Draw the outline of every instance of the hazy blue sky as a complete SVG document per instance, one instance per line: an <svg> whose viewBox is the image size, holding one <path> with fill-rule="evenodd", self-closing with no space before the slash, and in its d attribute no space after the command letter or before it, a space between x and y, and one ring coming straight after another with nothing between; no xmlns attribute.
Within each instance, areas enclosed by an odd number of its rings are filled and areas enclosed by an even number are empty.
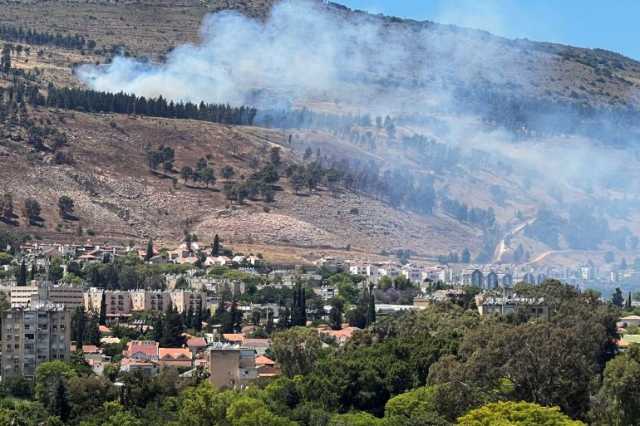
<svg viewBox="0 0 640 426"><path fill-rule="evenodd" d="M487 30L493 33L511 38L527 38L531 40L550 41L582 47L597 47L615 51L640 60L640 0L445 0L335 0L352 8L363 9L371 12L411 18L419 20L429 20Z"/></svg>

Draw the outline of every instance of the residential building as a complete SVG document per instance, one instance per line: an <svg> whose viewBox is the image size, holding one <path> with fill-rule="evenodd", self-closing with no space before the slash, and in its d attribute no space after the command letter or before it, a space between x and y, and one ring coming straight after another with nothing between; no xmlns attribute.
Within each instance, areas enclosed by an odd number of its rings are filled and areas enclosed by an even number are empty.
<svg viewBox="0 0 640 426"><path fill-rule="evenodd" d="M209 371L210 375L209 379L213 386L217 388L243 388L258 377L258 372L256 366L256 355L254 350L242 348L238 345L216 344L209 351Z"/></svg>
<svg viewBox="0 0 640 426"><path fill-rule="evenodd" d="M35 285L25 286L14 286L10 287L9 291L11 307L22 307L39 303L46 300L50 303L63 305L68 308L73 309L84 306L83 293L82 288L65 285L55 286L49 283L43 282L38 283L34 282Z"/></svg>
<svg viewBox="0 0 640 426"><path fill-rule="evenodd" d="M475 299L480 315L501 315L501 316L513 314L520 312L534 318L549 319L549 309L543 298L526 298L515 295L505 296L493 296L485 294L479 294Z"/></svg>
<svg viewBox="0 0 640 426"><path fill-rule="evenodd" d="M199 309L206 309L206 294L202 292L197 292L181 290L174 290L169 293L171 303L176 310L181 313L187 311L195 312Z"/></svg>
<svg viewBox="0 0 640 426"><path fill-rule="evenodd" d="M19 376L34 377L37 367L42 363L54 360L69 360L71 338L70 334L71 312L62 305L47 303L41 303L23 307L13 308L1 313L2 323L2 337L1 374L3 378Z"/></svg>

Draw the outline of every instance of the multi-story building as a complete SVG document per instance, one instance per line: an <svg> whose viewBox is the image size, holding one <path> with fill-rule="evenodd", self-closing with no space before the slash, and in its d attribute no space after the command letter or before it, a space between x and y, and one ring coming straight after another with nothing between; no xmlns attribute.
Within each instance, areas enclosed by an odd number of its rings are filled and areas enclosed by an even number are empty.
<svg viewBox="0 0 640 426"><path fill-rule="evenodd" d="M47 301L54 304L59 304L63 305L67 308L73 309L80 306L84 306L83 293L82 288L65 285L56 286L49 283L42 282L34 285L26 286L14 286L4 289L9 295L11 307L23 307Z"/></svg>
<svg viewBox="0 0 640 426"><path fill-rule="evenodd" d="M132 308L130 293L126 291L117 290L113 291L107 291L100 289L93 288L84 293L85 310L100 313L103 295L104 295L106 311L106 318L109 319L125 318L131 316Z"/></svg>
<svg viewBox="0 0 640 426"><path fill-rule="evenodd" d="M217 388L243 388L258 377L255 360L256 356L255 350L242 348L236 345L218 344L209 350L209 371L210 375L209 379L213 386Z"/></svg>
<svg viewBox="0 0 640 426"><path fill-rule="evenodd" d="M19 376L34 377L37 367L42 363L54 360L68 360L70 355L70 348L71 338L70 334L71 312L62 305L49 303L41 303L23 307L13 308L1 313L2 321L2 337L1 374L3 378Z"/></svg>
<svg viewBox="0 0 640 426"><path fill-rule="evenodd" d="M172 305L178 312L182 312L188 309L195 313L199 305L204 309L208 309L210 302L207 301L206 293L186 290L163 291L159 290L133 290L129 291L111 290L106 290L92 288L84 294L84 306L87 311L99 312L101 306L103 294L105 298L106 316L109 319L128 317L134 312L152 311L161 312L166 312Z"/></svg>

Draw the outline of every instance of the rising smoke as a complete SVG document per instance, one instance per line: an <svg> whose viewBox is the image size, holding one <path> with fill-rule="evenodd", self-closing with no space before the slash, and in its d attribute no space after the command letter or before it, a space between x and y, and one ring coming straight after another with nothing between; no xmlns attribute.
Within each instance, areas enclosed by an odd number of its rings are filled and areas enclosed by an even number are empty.
<svg viewBox="0 0 640 426"><path fill-rule="evenodd" d="M537 88L545 85L550 76L541 74L538 67L522 66L521 60L527 52L506 48L507 41L486 33L427 23L405 24L360 13L349 13L339 10L328 11L327 6L319 2L291 0L278 3L266 21L251 19L235 12L225 11L208 16L202 25L200 43L181 45L169 53L164 63L143 62L132 58L117 57L109 64L100 66L84 65L77 70L78 77L93 89L112 92L122 91L148 97L160 96L177 101L248 104L263 108L283 108L327 102L340 111L377 115L394 114L436 114L448 127L446 142L467 150L478 149L498 154L513 163L514 167L531 172L543 187L570 187L579 189L578 197L589 196L583 189L598 181L613 180L626 197L638 198L638 178L630 173L637 162L628 150L611 150L584 136L574 137L557 135L532 138L524 145L509 131L488 129L476 120L463 117L454 99L456 89L472 86L501 86L507 93L513 89L507 82L517 79L526 87ZM554 122L572 121L575 117L554 114ZM418 126L417 131L429 131L428 126Z"/></svg>

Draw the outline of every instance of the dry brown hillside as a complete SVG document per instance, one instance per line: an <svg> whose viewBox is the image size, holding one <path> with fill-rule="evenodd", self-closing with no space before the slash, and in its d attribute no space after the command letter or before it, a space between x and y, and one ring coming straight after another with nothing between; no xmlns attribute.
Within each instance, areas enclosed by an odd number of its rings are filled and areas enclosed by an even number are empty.
<svg viewBox="0 0 640 426"><path fill-rule="evenodd" d="M264 154L271 146L282 145L283 158L293 161L285 142L286 135L281 132L249 127L234 127L189 120L176 120L117 115L92 115L75 112L39 111L36 120L53 124L68 136L68 145L62 149L74 159L71 165L55 165L49 154L36 154L22 141L5 140L0 146L3 166L0 170L0 192L12 192L16 207L21 207L27 197L35 197L43 207L44 227L27 226L25 215L20 214L18 230L47 238L71 240L78 237L80 227L85 238L101 241L128 241L151 237L169 244L180 241L184 230L196 233L205 242L218 233L228 242L252 246L268 255L271 245L291 248L292 254L298 249L313 250L319 253L334 250L351 250L354 256L366 257L403 248L411 249L422 256L432 257L444 251L443 247L460 250L465 247L477 249L479 236L477 232L444 216L424 217L400 211L364 195L341 191L334 195L325 189L296 196L285 179L281 180L282 190L276 193L276 202L248 201L241 205L230 203L221 191L225 180L219 177L221 168L230 164L237 172L232 180L241 180L251 173L252 158L265 158ZM162 144L174 148L176 155L174 180L152 174L146 165L145 146L157 147ZM194 165L199 158L207 158L219 180L212 189L182 181L176 171L185 165ZM70 196L75 202L78 221L60 219L56 202L61 195Z"/></svg>

